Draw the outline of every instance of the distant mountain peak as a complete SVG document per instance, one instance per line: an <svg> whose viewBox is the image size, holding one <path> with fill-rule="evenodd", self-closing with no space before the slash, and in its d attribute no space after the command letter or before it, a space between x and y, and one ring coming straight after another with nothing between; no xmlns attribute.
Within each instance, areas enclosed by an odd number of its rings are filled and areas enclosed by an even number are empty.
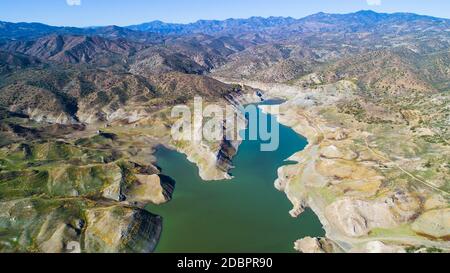
<svg viewBox="0 0 450 273"><path fill-rule="evenodd" d="M373 15L384 14L382 13L378 13L372 10L361 10L356 12L355 13L355 14L368 15Z"/></svg>
<svg viewBox="0 0 450 273"><path fill-rule="evenodd" d="M220 35L225 34L243 34L253 32L261 32L270 31L276 28L283 28L282 32L288 29L300 31L302 29L308 30L308 27L315 26L320 28L319 25L324 23L334 27L334 30L350 27L354 31L358 31L364 28L372 29L381 23L389 21L392 22L402 21L404 23L421 20L431 22L442 22L447 25L450 20L421 15L410 13L378 13L372 10L361 10L353 13L343 14L336 14L320 12L300 19L289 17L272 16L268 17L255 16L245 19L236 19L232 18L224 20L199 20L195 22L186 24L176 23L168 23L158 20L136 25L121 27L115 25L100 27L82 28L50 26L38 23L16 23L0 22L0 39L16 39L31 40L54 33L62 34L81 35L98 35L111 38L115 38L120 37L129 38L133 35L133 40L140 41L151 41L155 36L168 35L178 35L201 34L212 35L216 34ZM310 26L304 26L305 22ZM149 37L151 33L153 37Z"/></svg>

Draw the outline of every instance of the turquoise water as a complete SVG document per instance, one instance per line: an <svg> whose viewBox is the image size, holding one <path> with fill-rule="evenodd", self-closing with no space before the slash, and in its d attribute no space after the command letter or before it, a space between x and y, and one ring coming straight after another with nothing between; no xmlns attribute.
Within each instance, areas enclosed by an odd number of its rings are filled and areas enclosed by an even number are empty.
<svg viewBox="0 0 450 273"><path fill-rule="evenodd" d="M250 252L263 253L284 253L293 252L293 242L305 236L323 236L324 232L318 219L310 209L298 218L292 218L288 213L292 206L285 195L274 188L274 182L277 177L277 169L284 164L284 160L307 145L306 140L287 127L280 125L280 148L273 152L260 152L260 141L244 141L240 147L237 155L233 161L236 168L232 170L233 180L209 182L203 181L198 174L198 168L187 160L185 156L162 147L157 151L158 165L162 169L162 173L171 177L176 181L175 191L173 195L173 200L166 204L159 206L149 205L148 210L163 217L163 229L162 236L156 251L161 253L180 252L194 253L205 252L221 253L225 252L240 253Z"/></svg>

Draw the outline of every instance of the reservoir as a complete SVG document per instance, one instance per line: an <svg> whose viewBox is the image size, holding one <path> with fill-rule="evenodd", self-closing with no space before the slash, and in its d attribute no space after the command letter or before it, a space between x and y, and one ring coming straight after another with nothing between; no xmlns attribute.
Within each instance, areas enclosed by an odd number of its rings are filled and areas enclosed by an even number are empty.
<svg viewBox="0 0 450 273"><path fill-rule="evenodd" d="M187 160L186 156L177 152L161 147L156 151L157 164L162 170L163 174L172 177L176 182L173 198L169 203L160 206L150 205L146 208L153 213L163 217L163 227L161 239L155 252L164 253L180 252L193 253L205 252L222 253L226 252L237 253L285 253L294 252L294 242L302 237L309 236L313 237L324 236L324 232L317 216L309 209L297 218L292 218L288 213L292 206L285 194L275 189L274 182L277 177L277 169L284 164L289 164L284 160L304 148L307 144L306 139L300 136L288 127L280 125L280 147L274 152L260 152L260 141L253 141L245 140L241 145L238 152L233 161L236 168L231 171L235 179L223 181L203 181L198 174L198 168ZM265 115L261 111L258 115Z"/></svg>

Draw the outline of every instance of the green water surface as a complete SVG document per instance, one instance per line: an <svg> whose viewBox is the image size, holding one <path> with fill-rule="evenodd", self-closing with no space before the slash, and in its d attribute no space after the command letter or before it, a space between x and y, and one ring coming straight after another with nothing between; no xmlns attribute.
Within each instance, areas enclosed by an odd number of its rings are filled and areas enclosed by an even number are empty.
<svg viewBox="0 0 450 273"><path fill-rule="evenodd" d="M293 252L293 242L305 236L323 236L324 232L318 218L312 211L308 210L298 218L292 218L288 213L292 206L285 195L274 188L274 182L277 177L277 169L287 163L283 161L296 152L304 148L307 143L306 139L298 135L290 128L280 125L280 148L273 152L260 152L260 141L244 141L240 147L237 155L233 161L236 168L232 170L232 174L235 178L228 181L205 182L198 176L198 168L187 160L185 156L181 154L162 147L157 151L158 165L162 169L162 173L171 177L176 181L175 191L173 195L173 200L166 204L158 206L151 205L146 208L153 213L163 217L163 229L161 238L156 251L162 253L197 253L206 252L221 253L225 252L238 253L252 252L257 253L284 253Z"/></svg>

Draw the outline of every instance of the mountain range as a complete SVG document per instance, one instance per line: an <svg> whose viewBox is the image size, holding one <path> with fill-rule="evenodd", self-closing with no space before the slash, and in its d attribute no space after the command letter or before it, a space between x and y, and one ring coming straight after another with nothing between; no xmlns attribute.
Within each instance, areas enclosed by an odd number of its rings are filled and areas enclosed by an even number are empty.
<svg viewBox="0 0 450 273"><path fill-rule="evenodd" d="M205 101L235 106L260 100L265 96L288 99L279 120L309 138L311 154L304 160L312 174L303 180L289 172L306 168L292 165L278 181L280 189L289 183L304 183L287 189L295 207L291 214L297 215L308 203L302 190L311 186L310 200L319 200L316 204L326 204L335 241L341 240L341 251L351 251L353 244L377 236L386 244L398 244L420 249L422 243L432 247L444 245L449 235L437 228L443 225L432 221L445 219L445 199L448 195L449 160L450 20L408 13L387 14L370 11L361 11L348 14L319 13L300 19L279 17L198 21L190 24L172 24L159 21L124 27L112 26L83 28L50 26L38 23L18 23L0 22L0 251L64 252L68 241L80 242L83 252L152 252L161 233L161 218L142 209L146 203L160 204L169 201L174 188L174 181L160 173L152 156L157 145L164 144L184 153L199 166L200 174L213 180L226 178L238 145L227 140L199 145L170 142L171 106L190 103L197 96L202 96ZM312 206L321 219L326 219L325 209ZM309 242L308 247L329 245ZM341 223L333 223L348 215ZM429 213L440 215L427 218Z"/></svg>
<svg viewBox="0 0 450 273"><path fill-rule="evenodd" d="M224 78L239 81L257 80L262 82L293 83L304 86L314 85L318 80L323 83L331 83L345 79L355 80L362 89L370 91L372 96L418 92L434 93L449 90L449 76L450 20L405 13L382 14L371 11L362 11L349 14L330 14L320 13L300 19L273 17L265 18L233 19L222 21L201 21L184 25L155 22L123 28L115 26L88 28L54 27L35 23L0 23L0 105L14 111L28 113L30 109L49 120L54 120L63 113L65 122L76 121L88 114L82 112L96 110L95 116L99 118L122 107L135 99L157 106L153 101L163 93L167 103L187 100L199 92L203 94L213 94L211 88L223 84L212 78ZM36 101L30 98L37 95L53 99ZM312 81L304 76L313 74L317 77ZM185 88L196 92L183 93ZM11 95L22 89L20 95ZM153 90L143 94L142 90ZM198 85L199 81L206 83Z"/></svg>
<svg viewBox="0 0 450 273"><path fill-rule="evenodd" d="M156 33L162 35L185 35L198 33L214 35L219 34L242 34L250 32L270 32L282 30L300 33L314 31L338 30L354 32L370 29L375 32L380 31L389 32L403 29L407 31L424 30L431 26L437 30L447 29L450 20L408 13L395 13L391 14L377 13L369 10L365 10L350 14L335 14L319 13L299 19L295 19L291 17L253 17L246 19L208 20L200 20L196 22L187 24L178 24L156 21L123 27L115 26L81 28L71 27L58 27L37 23L18 23L0 22L0 37L5 39L30 39L51 34L96 35L110 37L146 36L142 32Z"/></svg>

